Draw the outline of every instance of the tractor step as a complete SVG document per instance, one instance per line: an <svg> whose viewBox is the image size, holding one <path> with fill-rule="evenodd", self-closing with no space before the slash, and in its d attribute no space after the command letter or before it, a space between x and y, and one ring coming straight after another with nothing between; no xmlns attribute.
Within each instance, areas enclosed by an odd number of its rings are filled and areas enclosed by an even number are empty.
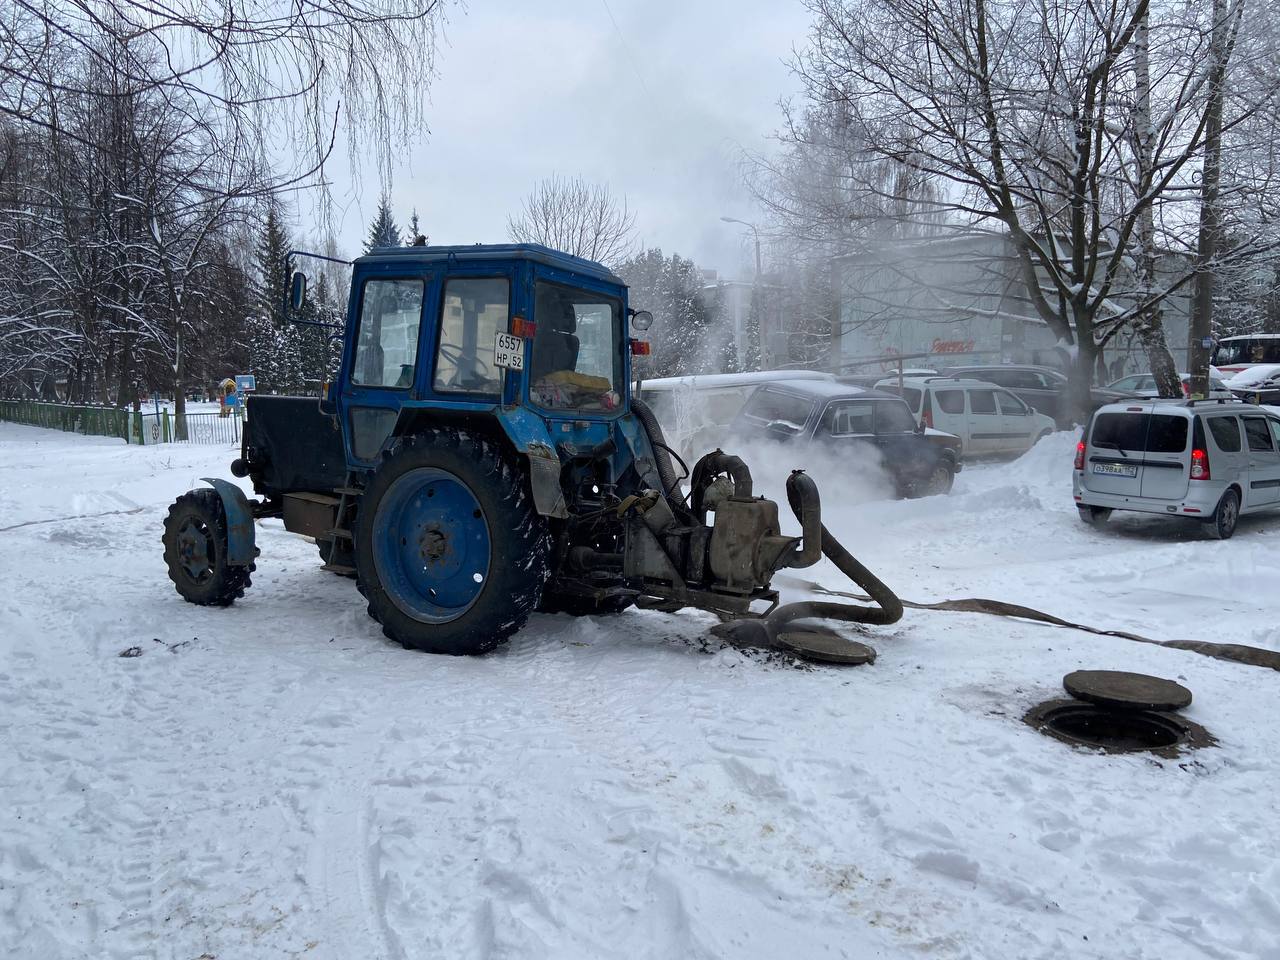
<svg viewBox="0 0 1280 960"><path fill-rule="evenodd" d="M356 575L356 569L352 566L342 564L330 563L322 566L322 570L339 575L354 578Z"/></svg>
<svg viewBox="0 0 1280 960"><path fill-rule="evenodd" d="M341 538L349 540L353 540L353 535L351 531L346 529L333 529L326 532L326 537L331 539L336 538Z"/></svg>
<svg viewBox="0 0 1280 960"><path fill-rule="evenodd" d="M333 492L340 495L354 497L359 497L363 495L363 489L354 487L338 487Z"/></svg>

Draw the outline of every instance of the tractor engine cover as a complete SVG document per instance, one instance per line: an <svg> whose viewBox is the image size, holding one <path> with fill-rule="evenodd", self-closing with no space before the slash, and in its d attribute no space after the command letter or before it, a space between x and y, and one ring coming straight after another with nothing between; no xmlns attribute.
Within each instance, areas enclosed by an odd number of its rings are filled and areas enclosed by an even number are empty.
<svg viewBox="0 0 1280 960"><path fill-rule="evenodd" d="M749 500L729 497L721 500L715 506L715 518L708 547L708 565L714 581L735 592L750 592L758 586L767 586L783 553L796 542L796 538L780 536L778 506L774 501L763 498Z"/></svg>

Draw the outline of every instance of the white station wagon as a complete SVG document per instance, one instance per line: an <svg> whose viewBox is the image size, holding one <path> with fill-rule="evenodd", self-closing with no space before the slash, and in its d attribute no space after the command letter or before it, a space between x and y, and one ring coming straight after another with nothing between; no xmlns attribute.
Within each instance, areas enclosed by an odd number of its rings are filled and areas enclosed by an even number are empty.
<svg viewBox="0 0 1280 960"><path fill-rule="evenodd" d="M1224 540L1233 535L1239 515L1280 507L1280 415L1256 405L1211 399L1195 401L1158 400L1108 404L1094 413L1077 447L1074 468L1074 498L1082 520L1096 526L1103 525L1114 509L1203 520L1211 535Z"/></svg>

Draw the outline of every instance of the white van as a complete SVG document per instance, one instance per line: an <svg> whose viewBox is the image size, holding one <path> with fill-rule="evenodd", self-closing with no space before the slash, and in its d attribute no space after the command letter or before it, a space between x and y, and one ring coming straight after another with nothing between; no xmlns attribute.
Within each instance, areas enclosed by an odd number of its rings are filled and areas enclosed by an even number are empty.
<svg viewBox="0 0 1280 960"><path fill-rule="evenodd" d="M964 457L1020 455L1056 428L1053 418L1037 412L1005 388L982 380L939 376L899 378L895 376L877 382L875 389L904 397L922 426L951 433L961 439Z"/></svg>
<svg viewBox="0 0 1280 960"><path fill-rule="evenodd" d="M831 374L814 371L777 370L745 373L704 375L664 378L638 381L633 394L649 405L660 424L667 442L691 465L694 459L720 445L725 430L760 385L785 380L835 380Z"/></svg>

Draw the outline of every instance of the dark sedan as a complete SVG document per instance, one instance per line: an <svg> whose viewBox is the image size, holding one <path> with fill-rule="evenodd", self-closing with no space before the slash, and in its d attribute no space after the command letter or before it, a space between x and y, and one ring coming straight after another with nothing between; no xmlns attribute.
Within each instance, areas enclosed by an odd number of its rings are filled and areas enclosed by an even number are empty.
<svg viewBox="0 0 1280 960"><path fill-rule="evenodd" d="M865 455L879 460L892 479L898 497L949 493L955 475L962 467L960 439L950 434L920 427L905 400L889 394L830 381L786 380L763 385L753 394L732 425L733 432L743 437L763 437L780 441L807 441L819 444L824 451L855 457Z"/></svg>

